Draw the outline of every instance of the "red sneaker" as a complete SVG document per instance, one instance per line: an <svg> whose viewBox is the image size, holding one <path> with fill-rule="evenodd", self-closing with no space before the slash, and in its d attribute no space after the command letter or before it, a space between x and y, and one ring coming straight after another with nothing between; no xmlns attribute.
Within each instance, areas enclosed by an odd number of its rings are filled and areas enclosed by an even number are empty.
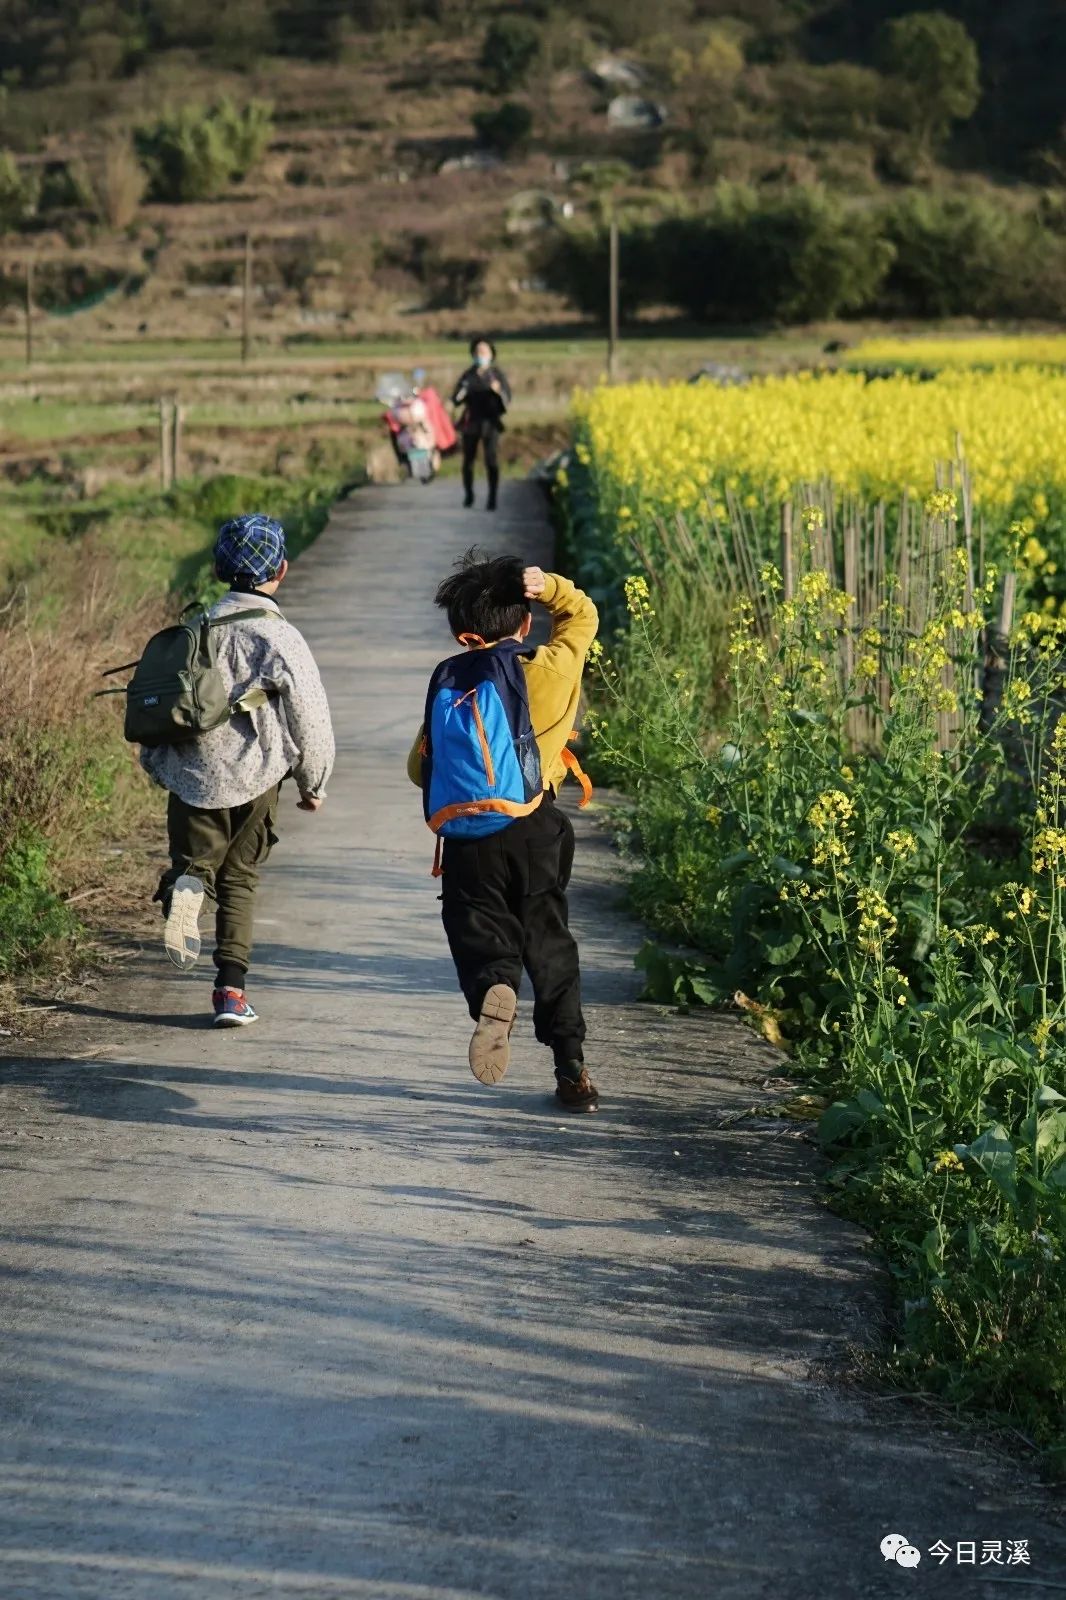
<svg viewBox="0 0 1066 1600"><path fill-rule="evenodd" d="M228 987L217 989L213 992L214 1027L233 1028L246 1026L259 1021L258 1017L243 991Z"/></svg>

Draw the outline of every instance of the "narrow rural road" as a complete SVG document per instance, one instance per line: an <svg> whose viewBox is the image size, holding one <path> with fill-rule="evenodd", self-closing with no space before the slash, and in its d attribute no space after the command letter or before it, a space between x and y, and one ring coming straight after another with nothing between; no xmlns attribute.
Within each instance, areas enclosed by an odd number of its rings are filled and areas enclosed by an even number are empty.
<svg viewBox="0 0 1066 1600"><path fill-rule="evenodd" d="M0 1592L10 1600L248 1600L262 1596L420 1600L789 1600L926 1593L1034 1597L1066 1583L1066 1541L1021 1473L933 1430L897 1399L863 1400L818 1372L877 1315L879 1291L860 1236L822 1209L812 1147L785 1123L742 1119L776 1060L731 1019L671 1016L636 1004L631 957L641 935L618 910L617 875L605 843L585 821L573 916L583 947L602 1112L564 1122L552 1103L550 1062L524 1026L506 1083L484 1091L464 1063L468 1028L439 925L430 840L403 768L429 669L448 644L429 601L436 578L478 536L547 564L551 539L536 490L506 484L500 518L458 511L454 484L360 492L296 569L282 599L319 654L335 713L341 755L325 811L309 818L285 800L282 843L267 874L253 997L264 1021L247 1033L219 1035L202 1025L210 977L176 975L151 950L36 1050L0 1062L0 1339ZM1031 1565L956 1565L956 1543L1027 1540ZM879 1540L901 1532L923 1553L917 1572L883 1562ZM940 1539L954 1552L943 1568L927 1551Z"/></svg>

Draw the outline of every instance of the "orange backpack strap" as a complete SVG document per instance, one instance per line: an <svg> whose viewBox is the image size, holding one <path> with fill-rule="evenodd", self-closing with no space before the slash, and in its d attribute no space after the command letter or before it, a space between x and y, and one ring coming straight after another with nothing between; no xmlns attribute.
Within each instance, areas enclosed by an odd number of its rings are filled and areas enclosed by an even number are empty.
<svg viewBox="0 0 1066 1600"><path fill-rule="evenodd" d="M582 792L582 798L579 804L579 808L584 809L590 802L593 795L593 786L587 775L582 768L576 754L570 749L565 746L561 753L561 759L568 772L580 785Z"/></svg>
<svg viewBox="0 0 1066 1600"><path fill-rule="evenodd" d="M432 878L439 878L443 876L442 857L442 838L438 833L436 840L433 866L431 874Z"/></svg>

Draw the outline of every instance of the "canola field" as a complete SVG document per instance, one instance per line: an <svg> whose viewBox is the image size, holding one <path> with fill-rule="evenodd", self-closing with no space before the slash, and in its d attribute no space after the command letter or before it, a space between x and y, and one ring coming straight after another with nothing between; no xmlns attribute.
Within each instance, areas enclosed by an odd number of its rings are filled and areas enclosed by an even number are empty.
<svg viewBox="0 0 1066 1600"><path fill-rule="evenodd" d="M776 1046L789 1048L827 1156L833 1203L867 1230L890 1268L895 1307L890 1344L870 1359L875 1376L1024 1437L1061 1472L1066 1449L1066 959L1066 612L1061 585L1066 484L1066 373L1010 362L995 371L946 365L936 377L824 372L762 378L733 386L636 384L577 396L571 465L560 477L559 514L573 569L614 622L592 660L587 728L596 775L630 797L616 819L632 855L631 902L652 935L639 957L650 1001L739 1006ZM938 483L937 467L962 452L989 563L974 581L960 478ZM854 553L853 530L874 527L851 591L812 558L832 534ZM783 502L811 559L790 594L778 565ZM915 498L930 566L892 561L912 548L915 520L891 517L905 492ZM1014 571L1020 603L1010 620L1003 555ZM988 638L997 638L995 673L984 674ZM862 503L884 500L885 516L868 516Z"/></svg>
<svg viewBox="0 0 1066 1600"><path fill-rule="evenodd" d="M948 367L980 368L1038 364L1048 366L1066 367L1066 334L1018 334L1014 335L980 335L957 337L882 338L865 340L847 351L847 362L869 366L894 366L927 370Z"/></svg>
<svg viewBox="0 0 1066 1600"><path fill-rule="evenodd" d="M963 454L974 484L974 502L990 534L1005 533L1013 521L1028 520L1028 532L1053 545L1060 541L1066 509L1066 373L1030 365L994 371L948 369L930 381L903 373L878 380L847 371L793 374L755 379L738 386L639 383L578 394L575 403L575 451L579 465L591 475L601 513L623 526L675 515L725 517L728 491L750 510L826 480L865 499L897 501L904 491L922 498L936 487L936 465Z"/></svg>

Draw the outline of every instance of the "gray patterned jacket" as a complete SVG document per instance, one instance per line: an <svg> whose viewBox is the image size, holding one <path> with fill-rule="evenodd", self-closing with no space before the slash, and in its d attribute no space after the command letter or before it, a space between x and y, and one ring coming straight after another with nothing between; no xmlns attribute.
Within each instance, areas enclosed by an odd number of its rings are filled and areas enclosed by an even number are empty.
<svg viewBox="0 0 1066 1600"><path fill-rule="evenodd" d="M328 704L315 661L303 637L268 596L229 593L209 609L213 617L230 610L260 609L278 613L233 623L215 632L219 665L229 689L231 703L264 690L263 702L234 715L229 722L187 743L141 750L141 765L153 780L195 808L218 809L240 805L259 797L291 772L302 797L323 797L336 754Z"/></svg>

